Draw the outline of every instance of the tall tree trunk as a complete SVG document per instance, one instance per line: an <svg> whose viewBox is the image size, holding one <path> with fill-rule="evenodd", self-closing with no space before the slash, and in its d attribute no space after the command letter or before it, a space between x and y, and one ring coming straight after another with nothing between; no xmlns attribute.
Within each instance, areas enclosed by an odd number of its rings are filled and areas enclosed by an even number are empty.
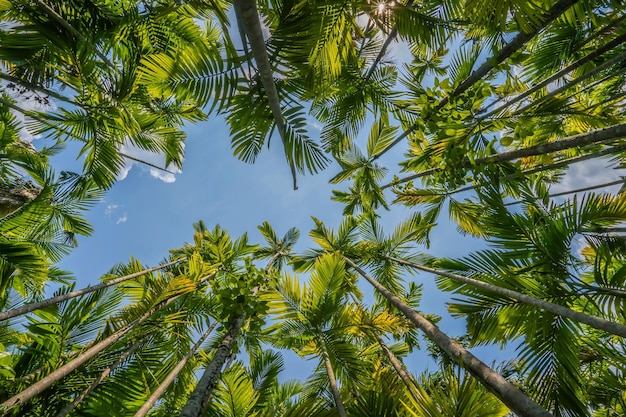
<svg viewBox="0 0 626 417"><path fill-rule="evenodd" d="M407 304L388 290L348 258L344 257L345 261L360 274L381 294L423 332L429 338L455 361L466 369L482 384L514 412L521 417L548 417L553 415L532 400L525 394L499 374L493 370L458 343L452 339L421 315L415 311Z"/></svg>
<svg viewBox="0 0 626 417"><path fill-rule="evenodd" d="M112 364L108 367L77 397L57 414L56 417L65 417L77 407L94 389L98 387L100 383L106 379L110 374L114 370L123 363L126 359L137 351L141 345L145 342L146 338L143 338L134 344L127 350Z"/></svg>
<svg viewBox="0 0 626 417"><path fill-rule="evenodd" d="M231 322L228 331L217 348L212 360L206 368L202 376L181 413L179 417L201 417L203 411L206 404L214 389L218 385L221 370L226 360L231 352L232 346L245 320L245 315L241 314L234 317Z"/></svg>
<svg viewBox="0 0 626 417"><path fill-rule="evenodd" d="M177 264L185 260L186 259L179 259L164 264L114 279L92 286L87 287L61 295L37 302L25 305L21 307L6 311L0 313L0 321L6 320L13 317L21 315L55 304L83 295L106 288L137 277Z"/></svg>
<svg viewBox="0 0 626 417"><path fill-rule="evenodd" d="M606 52L611 50L626 41L626 34L623 34L578 60L572 63L556 73L542 81L534 85L529 89L508 101L504 104L488 113L478 118L477 121L482 121L493 115L497 114L501 111L510 106L521 101L535 92L555 81L572 71L602 55ZM549 96L554 96L553 92L550 92Z"/></svg>
<svg viewBox="0 0 626 417"><path fill-rule="evenodd" d="M503 62L522 47L531 39L545 27L556 19L579 0L560 0L546 12L541 20L542 23L529 32L521 32L504 47L473 72L455 88L451 94L440 101L435 108L435 113L449 103L450 98L457 97L490 72L494 68ZM385 153L396 145L411 133L420 127L417 122L404 132L382 151L372 157L372 160L376 160ZM430 120L431 115L427 114L423 121Z"/></svg>
<svg viewBox="0 0 626 417"><path fill-rule="evenodd" d="M403 265L409 266L415 269L441 276L475 287L483 289L506 298L510 298L572 320L578 322L586 324L590 326L619 336L626 337L626 326L595 316L572 310L564 306L552 303L539 299L511 290L471 278L443 271L417 264L397 258L391 257L386 258Z"/></svg>
<svg viewBox="0 0 626 417"><path fill-rule="evenodd" d="M415 392L415 382L412 377L406 369L404 365L401 361L389 348L384 342L380 335L374 330L370 331L371 335L375 338L383 352L384 352L392 366L405 385L410 395L417 401L419 400Z"/></svg>
<svg viewBox="0 0 626 417"><path fill-rule="evenodd" d="M497 163L510 161L531 156L535 156L575 148L577 148L592 144L596 144L626 137L626 124L618 124L601 129L594 130L590 132L580 134L555 141L510 151L500 153L481 158L475 159L474 164L466 163L462 166L468 168L478 166L491 163ZM432 168L410 176L411 180L430 175L441 171L441 168Z"/></svg>
<svg viewBox="0 0 626 417"><path fill-rule="evenodd" d="M320 334L318 339L322 350L322 355L328 378L329 378L330 386L339 417L347 417L346 411L340 396L335 374L333 370L329 355L327 350L326 345L323 339L323 335Z"/></svg>
<svg viewBox="0 0 626 417"><path fill-rule="evenodd" d="M294 190L297 189L296 173L293 156L288 153L288 148L286 144L286 130L285 119L282 112L280 100L274 79L274 75L270 65L262 30L259 16L256 4L256 0L234 0L234 7L238 22L244 28L240 28L246 35L259 72L260 79L267 95L270 108L275 121L277 130L282 141L287 159L290 165L293 181ZM244 44L246 39L241 39Z"/></svg>
<svg viewBox="0 0 626 417"><path fill-rule="evenodd" d="M585 73L579 77L565 83L559 87L551 91L537 100L526 105L512 113L511 116L516 116L522 114L531 108L536 106L556 96L575 85L593 76L598 74L614 65L626 60L626 52L624 52L599 65L592 70Z"/></svg>
<svg viewBox="0 0 626 417"><path fill-rule="evenodd" d="M29 400L38 395L51 386L93 358L99 353L112 345L137 326L145 321L180 297L180 294L163 302L146 313L131 323L125 326L91 347L71 361L62 366L29 387L0 404L0 408L5 406L7 413L10 408L15 407Z"/></svg>
<svg viewBox="0 0 626 417"><path fill-rule="evenodd" d="M209 401L212 396L213 391L219 382L221 371L232 350L232 346L237 337L242 326L246 319L245 314L234 316L231 322L228 331L222 340L215 353L210 363L206 368L203 374L182 411L179 417L201 417L207 409ZM271 268L278 258L284 255L277 253L270 258L263 272L269 272ZM252 290L252 296L256 296L260 290L260 286L256 285Z"/></svg>
<svg viewBox="0 0 626 417"><path fill-rule="evenodd" d="M407 388L410 395L418 402L418 399L414 390L416 384L412 377L408 372L406 368L399 358L391 351L382 338L374 328L369 330L365 330L365 333L368 334L376 340L380 347L387 357L392 366ZM360 306L360 303L354 293L350 292L350 296L355 304ZM365 313L364 309L360 309Z"/></svg>
<svg viewBox="0 0 626 417"><path fill-rule="evenodd" d="M549 170L569 167L572 164L621 152L626 151L626 145L616 145L606 147L598 151L587 153L569 158L561 159L553 163L545 164L524 170L519 173L505 175L499 179L505 181L516 179L528 175ZM379 187L382 190L410 181L420 177L417 175L411 175L400 179L397 179ZM445 195L451 195L466 191L472 190L481 187L480 183L455 189L446 193Z"/></svg>
<svg viewBox="0 0 626 417"><path fill-rule="evenodd" d="M144 417L154 406L157 400L162 396L184 367L186 365L190 358L194 356L196 351L217 325L216 320L192 347L188 353L183 358L172 370L161 383L139 410L135 413L134 417Z"/></svg>

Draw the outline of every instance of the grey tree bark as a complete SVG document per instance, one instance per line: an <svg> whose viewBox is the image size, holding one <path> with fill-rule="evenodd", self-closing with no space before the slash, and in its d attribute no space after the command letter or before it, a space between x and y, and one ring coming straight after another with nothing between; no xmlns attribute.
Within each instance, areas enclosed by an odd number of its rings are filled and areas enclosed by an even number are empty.
<svg viewBox="0 0 626 417"><path fill-rule="evenodd" d="M232 346L245 320L244 314L234 317L230 323L228 331L217 348L213 357L197 384L188 401L182 411L179 417L200 417L208 400L219 381L221 370L231 352Z"/></svg>
<svg viewBox="0 0 626 417"><path fill-rule="evenodd" d="M294 190L297 189L296 174L295 166L292 160L292 156L287 154L286 137L286 128L285 119L282 112L280 100L274 79L274 75L271 67L269 61L257 8L255 0L234 0L234 7L239 23L244 28L240 28L246 35L250 44L250 47L256 63L261 81L267 95L270 108L276 124L276 127L285 149L285 153L288 159L293 179L293 184ZM241 39L244 43L246 39Z"/></svg>
<svg viewBox="0 0 626 417"><path fill-rule="evenodd" d="M93 358L98 354L115 343L137 326L145 321L181 296L175 296L163 302L146 313L131 323L123 327L101 341L94 344L88 349L69 362L54 371L29 387L0 404L0 408L5 407L7 413L12 408L17 406L33 398Z"/></svg>
<svg viewBox="0 0 626 417"><path fill-rule="evenodd" d="M90 286L74 291L68 293L30 304L0 313L0 321L6 320L13 317L21 315L55 304L108 287L112 286L125 281L177 264L185 260L183 259L179 259L158 266L150 268L101 283L94 286Z"/></svg>
<svg viewBox="0 0 626 417"><path fill-rule="evenodd" d="M443 271L417 264L397 258L391 257L387 258L402 265L410 266L415 269L446 277L465 284L484 289L488 291L506 298L510 298L572 320L578 322L586 324L590 326L619 336L626 337L626 326L595 316L575 311L563 306L532 297L521 293L491 284L471 278Z"/></svg>
<svg viewBox="0 0 626 417"><path fill-rule="evenodd" d="M388 290L346 256L345 261L370 283L374 288L421 330L430 339L455 361L466 369L484 386L501 400L504 404L521 417L549 417L553 415L540 406L507 380L488 366L426 319L426 318L415 311L406 303Z"/></svg>
<svg viewBox="0 0 626 417"><path fill-rule="evenodd" d="M205 332L193 346L190 350L176 366L170 372L139 410L135 413L134 417L144 417L154 406L157 400L162 396L184 367L200 346L213 330L216 326L218 322L214 322Z"/></svg>
<svg viewBox="0 0 626 417"><path fill-rule="evenodd" d="M338 387L336 378L325 343L321 334L320 334L318 340L320 344L322 352L322 355L328 378L329 378L330 386L339 417L347 417L344 405L341 399Z"/></svg>
<svg viewBox="0 0 626 417"><path fill-rule="evenodd" d="M95 389L109 376L111 372L121 365L126 359L136 352L145 340L147 338L143 338L134 344L127 350L112 364L108 367L77 397L57 414L56 417L65 417L70 413Z"/></svg>

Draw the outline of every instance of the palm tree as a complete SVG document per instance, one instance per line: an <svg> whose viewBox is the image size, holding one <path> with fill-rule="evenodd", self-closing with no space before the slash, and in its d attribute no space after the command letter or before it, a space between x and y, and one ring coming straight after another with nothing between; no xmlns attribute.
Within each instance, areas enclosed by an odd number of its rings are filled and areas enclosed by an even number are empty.
<svg viewBox="0 0 626 417"><path fill-rule="evenodd" d="M116 361L110 365L83 391L69 404L60 411L55 417L65 417L70 413L93 391L117 368L119 367L131 356L140 349L146 338L139 340L122 353Z"/></svg>
<svg viewBox="0 0 626 417"><path fill-rule="evenodd" d="M345 306L347 299L344 291L347 279L343 263L339 257L331 255L322 255L316 262L307 285L302 286L296 277L284 276L273 292L267 295L270 309L278 322L267 329L268 333L272 335L270 342L279 348L291 348L303 356L314 354L321 358L318 367L325 369L326 381L329 385L337 412L341 417L346 417L346 410L340 394L338 382L340 376L344 384L356 387L362 382L358 372L363 366L359 359L359 353L357 347L351 344L347 336L351 321L351 309Z"/></svg>
<svg viewBox="0 0 626 417"><path fill-rule="evenodd" d="M378 311L366 311L359 305L357 322L362 330L366 338L374 340L405 386L409 395L414 396L415 382L413 376L409 373L401 359L383 339L383 335L387 333L391 333L396 337L400 332L408 333L415 328L410 328L397 317L386 310ZM403 352L408 351L414 347L406 343L400 348ZM412 338L413 335L406 337Z"/></svg>
<svg viewBox="0 0 626 417"><path fill-rule="evenodd" d="M519 415L524 416L550 416L550 413L537 404L515 386L493 370L440 330L424 317L413 310L405 303L350 260L346 258L346 263L357 271L380 293L386 298L401 312L454 360L458 362L476 377L480 383L491 391L508 407Z"/></svg>
<svg viewBox="0 0 626 417"><path fill-rule="evenodd" d="M396 258L389 259L412 268L444 277L472 286L480 288L505 298L512 298L523 303L534 306L569 319L624 337L626 337L626 326L607 320L603 318L575 311L565 307L526 295L516 291L512 291L505 288L483 282L478 280L439 270L422 265Z"/></svg>
<svg viewBox="0 0 626 417"><path fill-rule="evenodd" d="M73 357L66 363L54 370L38 381L12 396L1 404L6 410L20 405L30 400L91 360L98 354L109 348L145 323L154 318L156 314L162 311L186 294L193 291L205 281L213 276L209 275L194 282L185 276L180 276L168 281L164 280L154 280L155 288L145 288L143 300L139 303L128 307L117 316L113 315L108 319L112 322L100 335L86 345L84 350ZM107 289L90 294L86 300L102 298ZM78 309L83 310L82 314L89 315L90 311L89 307L71 307L72 311ZM121 298L109 296L109 303L116 304ZM81 303L81 298L68 301L72 303ZM155 290L149 294L148 289ZM80 321L80 317L74 320ZM109 309L108 314L112 313Z"/></svg>
<svg viewBox="0 0 626 417"><path fill-rule="evenodd" d="M96 337L100 326L113 314L121 301L121 295L119 291L101 290L82 299L74 300L38 312L37 316L33 319L28 339L29 349L25 349L25 353L16 359L13 365L17 376L22 377L28 385L29 379L28 374L35 374L31 377L36 379L39 373L51 372L46 376L25 389L19 384L11 388L3 387L7 391L3 398L9 398L2 403L4 413L8 412L10 408L23 404L53 384L53 383L78 367L74 367L68 372L68 367L63 364L67 357L68 363L80 364L85 362L84 355L80 355L81 351L75 351L76 347L83 345L102 350L97 344L97 337L92 343L88 342L90 337ZM112 340L121 333L114 333L107 340Z"/></svg>
<svg viewBox="0 0 626 417"><path fill-rule="evenodd" d="M480 225L493 248L476 252L458 261L447 260L433 261L442 269L457 272L452 274L418 266L422 270L434 273L442 272L448 276L437 278L441 289L462 292L466 298L450 304L452 314L467 317L469 335L473 337L473 343L507 343L516 339L522 339L520 357L523 370L528 373L528 382L536 391L535 397L543 405L558 412L566 412L584 416L588 405L584 402L586 387L582 374L581 352L587 349L583 343L585 333L594 331L578 323L583 323L596 328L589 318L573 317L583 312L619 326L624 322L620 317L620 308L623 298L619 285L608 285L612 271L605 262L621 258L623 237L602 231L622 219L623 196L588 195L559 202L531 198L536 190L528 190L529 195L522 211L510 212L505 207L496 186L481 194L485 207ZM505 299L504 292L482 284L484 283L529 294L540 300L550 300L553 305L541 307L537 302L527 302L517 296ZM578 235L587 242L591 249L598 248L597 255L581 258L572 247ZM482 280L480 284L463 280L469 277ZM602 331L614 333L612 329L602 326ZM559 314L560 306L568 310Z"/></svg>
<svg viewBox="0 0 626 417"><path fill-rule="evenodd" d="M294 381L288 381L282 384L278 380L278 376L284 369L283 357L279 353L268 350L255 357L248 367L239 361L234 362L223 374L219 385L215 391L214 399L207 408L206 415L213 417L221 416L226 417L249 417L253 416L274 417L285 415L303 389L302 384Z"/></svg>
<svg viewBox="0 0 626 417"><path fill-rule="evenodd" d="M251 320L264 310L263 304L258 302L258 294L263 288L266 280L275 264L279 269L284 260L291 255L291 248L297 242L298 234L297 229L290 229L280 241L276 240L277 235L266 221L259 229L271 247L260 249L248 245L246 236L232 244L229 236L217 226L211 233L207 230L203 223L195 223L196 234L194 238L197 248L211 257L222 262L225 269L224 274L218 274L213 282L213 290L222 304L221 319L226 325L227 331L220 342L210 363L206 368L181 413L184 417L199 416L206 409L207 403L219 381L220 372L226 360L230 356L237 337L246 320ZM262 273L249 265L242 268L236 264L242 256L253 253L261 258L269 255L270 259ZM206 251L208 245L213 251Z"/></svg>
<svg viewBox="0 0 626 417"><path fill-rule="evenodd" d="M214 31L203 34L188 13L179 8L162 5L158 7L146 7L140 2L104 3L90 6L82 3L40 2L33 4L21 1L1 12L3 21L13 22L11 26L3 31L3 51L1 59L7 70L3 77L24 92L33 92L35 99L48 103L51 97L62 100L67 107L54 111L26 111L37 122L37 133L46 133L61 143L68 139L78 140L84 144L80 154L84 156L86 174L101 188L109 188L124 164L123 145L131 144L142 149L165 154L167 165L181 166L184 134L178 129L183 120L196 121L202 118L202 113L184 97L162 96L139 76L141 61L154 54L173 54L181 58L187 48L205 50L207 44L219 38L219 34ZM50 97L40 95L41 90L54 92ZM21 109L9 100L2 101L16 109ZM59 88L65 90L61 96L58 92Z"/></svg>
<svg viewBox="0 0 626 417"><path fill-rule="evenodd" d="M353 261L352 257L359 257L359 249L355 242L357 221L348 219L341 223L337 234L317 220L317 227L311 231L311 236L322 249L309 252L299 264L305 266L311 263L310 259L314 259L326 253L335 253L343 259L345 263L359 273L376 290L376 294L383 297L447 354L451 358L469 371L486 387L491 391L508 407L519 415L550 415L550 413L536 403L511 383L481 361L457 342L441 331L425 317L414 310L403 300L367 273ZM424 231L409 230L405 234L400 226L398 234L419 237ZM400 247L408 236L404 236L397 243ZM397 279L388 280L398 288Z"/></svg>

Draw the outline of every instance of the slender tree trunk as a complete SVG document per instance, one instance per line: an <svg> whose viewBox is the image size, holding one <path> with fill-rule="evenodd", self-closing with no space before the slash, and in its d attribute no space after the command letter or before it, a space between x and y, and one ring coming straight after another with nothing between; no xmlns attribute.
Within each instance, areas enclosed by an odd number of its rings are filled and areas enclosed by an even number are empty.
<svg viewBox="0 0 626 417"><path fill-rule="evenodd" d="M13 407L20 405L38 395L51 386L93 358L99 353L112 345L137 326L180 297L180 294L163 302L131 323L125 326L91 347L71 361L62 366L29 387L0 404L0 407L6 407L5 414Z"/></svg>
<svg viewBox="0 0 626 417"><path fill-rule="evenodd" d="M501 50L494 56L485 62L460 84L456 87L451 96L457 96L461 94L487 74L494 68L508 58L517 51L545 27L556 19L579 0L561 0L551 7L541 19L541 24L537 25L534 29L527 33L522 31L514 38ZM448 102L444 98L445 103L438 106L439 109Z"/></svg>
<svg viewBox="0 0 626 417"><path fill-rule="evenodd" d="M622 138L626 136L626 124L618 124L612 126L583 133L552 142L548 142L537 145L510 151L500 153L481 158L476 159L474 164L463 164L465 168L492 163L500 163L531 156L535 156L564 150L586 146L592 144L596 144ZM441 171L441 168L433 168L418 173L411 176L410 179L415 179L433 174Z"/></svg>
<svg viewBox="0 0 626 417"><path fill-rule="evenodd" d="M243 31L247 36L258 70L261 82L267 95L270 108L290 166L293 179L293 184L294 190L297 189L296 174L293 158L288 152L286 141L286 127L278 93L274 79L274 75L268 57L258 12L256 5L256 0L234 0L234 8L239 21L243 26ZM244 43L246 39L241 39Z"/></svg>
<svg viewBox="0 0 626 417"><path fill-rule="evenodd" d="M559 94L573 86L597 74L598 74L614 65L626 60L626 53L623 53L605 62L577 78L568 82L535 101L530 103L514 112L511 116L516 116L522 114L529 109L538 105Z"/></svg>
<svg viewBox="0 0 626 417"><path fill-rule="evenodd" d="M365 330L365 333L370 335L375 339L393 367L407 388L411 396L417 401L419 401L414 391L416 384L411 375L409 374L401 360L389 349L382 338L374 328L369 330ZM350 295L354 303L360 306L360 303L352 291ZM364 314L364 309L360 308Z"/></svg>
<svg viewBox="0 0 626 417"><path fill-rule="evenodd" d="M136 352L145 340L147 338L143 338L135 343L127 350L112 364L103 371L83 392L57 414L56 417L65 417L77 407L94 389L98 387L100 383L106 379L110 374L114 370L119 366L130 356Z"/></svg>
<svg viewBox="0 0 626 417"><path fill-rule="evenodd" d="M0 313L0 321L6 320L13 317L21 315L52 305L83 295L106 288L137 277L177 264L185 260L183 259L179 259L161 265L107 281L96 285L87 287L61 295L37 302L25 305L21 307L6 311Z"/></svg>
<svg viewBox="0 0 626 417"><path fill-rule="evenodd" d="M474 84L509 57L521 48L531 39L545 27L556 19L579 0L560 0L546 12L541 20L542 23L529 32L521 32L496 54L489 59L458 85L450 95L442 99L435 108L435 113L449 103L450 98L455 97L463 93ZM404 132L382 151L371 158L375 160L395 146L407 136L418 128L420 125L416 123ZM429 120L431 115L426 115L425 119Z"/></svg>
<svg viewBox="0 0 626 417"><path fill-rule="evenodd" d="M381 61L390 45L395 39L397 35L398 31L397 27L393 27L389 33L385 41L376 57L374 61L370 67L362 83L365 84L367 83L373 74L377 66ZM412 6L414 0L408 0L404 7L408 8Z"/></svg>
<svg viewBox="0 0 626 417"><path fill-rule="evenodd" d="M172 370L161 383L139 410L135 413L134 417L144 417L154 406L157 400L162 396L184 367L186 365L190 358L194 356L196 351L213 330L217 324L215 321L205 332L185 356Z"/></svg>
<svg viewBox="0 0 626 417"><path fill-rule="evenodd" d="M552 194L548 194L548 197L552 198L582 192L594 190L600 188L608 187L618 185L624 185L625 181L624 179L619 179L621 180L617 180L599 184L561 192ZM523 200L517 200L515 201L509 202L502 204L505 206L511 206L523 203Z"/></svg>
<svg viewBox="0 0 626 417"><path fill-rule="evenodd" d="M556 162L548 164L545 164L521 171L521 173L511 174L501 177L501 181L505 181L540 172L556 169L569 167L572 164L613 154L620 152L626 151L626 145L616 145L614 146L610 146L595 152L591 152L571 158L561 159ZM395 180L379 187L382 190L410 181L420 177L415 175L411 175L409 176ZM480 184L458 188L445 194L450 195L479 188Z"/></svg>
<svg viewBox="0 0 626 417"><path fill-rule="evenodd" d="M623 138L626 134L626 124L618 124L612 126L573 136L552 142L545 143L521 149L504 152L486 157L477 159L475 164L497 163L502 162L564 150L608 141Z"/></svg>
<svg viewBox="0 0 626 417"><path fill-rule="evenodd" d="M388 290L348 258L344 257L345 261L360 274L380 293L388 300L438 346L454 360L470 372L482 384L514 412L521 417L548 417L553 415L536 403L516 387L499 374L493 370L458 343L452 339L421 315L415 311L407 304Z"/></svg>
<svg viewBox="0 0 626 417"><path fill-rule="evenodd" d="M245 316L242 314L234 317L231 322L228 331L217 348L212 360L206 368L202 376L181 413L179 417L201 417L202 413L206 404L214 389L218 385L221 370L231 351L234 342L245 320Z"/></svg>
<svg viewBox="0 0 626 417"><path fill-rule="evenodd" d="M482 121L493 115L497 114L501 111L522 100L544 87L557 80L575 69L589 62L626 41L626 34L623 34L585 56L569 65L556 73L510 100L504 104L481 117L476 120ZM554 96L551 92L549 96Z"/></svg>
<svg viewBox="0 0 626 417"><path fill-rule="evenodd" d="M415 269L441 276L475 287L483 289L506 298L513 299L549 312L590 326L619 336L626 337L626 326L595 316L575 311L564 306L552 303L542 300L511 290L471 278L443 271L417 264L397 258L391 257L386 258L403 265L409 266Z"/></svg>
<svg viewBox="0 0 626 417"><path fill-rule="evenodd" d="M201 417L207 409L209 400L211 399L213 392L219 381L221 371L232 350L232 346L236 339L246 319L245 314L234 316L231 322L228 331L217 348L215 353L210 363L209 363L182 411L179 417ZM264 270L267 273L275 262L283 254L277 253L272 256L268 262ZM252 295L256 296L260 288L258 285L252 288Z"/></svg>
<svg viewBox="0 0 626 417"><path fill-rule="evenodd" d="M330 386L339 417L347 417L344 405L341 399L339 391L337 384L336 378L325 343L321 334L320 334L318 338L319 343L322 350L322 355L328 378L329 378Z"/></svg>
<svg viewBox="0 0 626 417"><path fill-rule="evenodd" d="M393 353L385 343L381 337L376 331L372 330L371 333L378 343L380 347L387 357L392 366L405 385L410 395L417 401L420 401L415 393L415 388L416 384L411 375L406 369L406 368L399 358Z"/></svg>

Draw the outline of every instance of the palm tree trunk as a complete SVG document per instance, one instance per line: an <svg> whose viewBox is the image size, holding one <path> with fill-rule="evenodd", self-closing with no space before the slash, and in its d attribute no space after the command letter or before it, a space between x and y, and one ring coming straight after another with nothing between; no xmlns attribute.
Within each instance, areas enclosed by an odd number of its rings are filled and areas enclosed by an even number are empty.
<svg viewBox="0 0 626 417"><path fill-rule="evenodd" d="M545 27L556 19L579 0L561 0L551 7L541 19L541 24L537 25L534 29L527 33L521 32L493 57L489 59L477 69L468 77L456 87L451 96L457 96L461 94L487 74L494 68L520 49L531 39ZM445 97L438 106L439 109L448 103Z"/></svg>
<svg viewBox="0 0 626 417"><path fill-rule="evenodd" d="M370 334L375 339L393 367L407 388L410 395L417 401L418 399L414 391L416 384L411 375L407 372L406 368L399 358L392 352L375 329L365 330L365 334ZM354 293L350 292L350 296L355 304L361 306ZM361 311L365 311L361 307Z"/></svg>
<svg viewBox="0 0 626 417"><path fill-rule="evenodd" d="M246 319L245 314L234 316L227 333L218 347L210 363L205 369L203 374L182 411L179 417L201 417L207 409L208 403L212 396L214 388L217 386L220 376L224 364L231 354L232 346L237 337L242 326ZM264 270L267 274L271 267L282 254L276 253L269 260ZM252 295L256 296L261 287L258 285L252 288Z"/></svg>
<svg viewBox="0 0 626 417"><path fill-rule="evenodd" d="M617 145L613 146L610 146L595 152L591 152L571 158L561 159L556 162L533 167L515 174L511 174L501 177L501 181L505 181L519 178L522 176L528 175L553 169L565 168L572 164L621 152L626 151L626 145ZM421 175L416 174L405 177L380 186L380 189L383 190L412 180L420 177ZM445 195L450 195L479 188L480 184L462 187L448 192Z"/></svg>
<svg viewBox="0 0 626 417"><path fill-rule="evenodd" d="M172 370L161 383L139 410L135 413L134 417L143 417L150 411L157 401L164 393L188 362L190 358L194 356L196 351L217 325L217 321L215 321L205 332L185 356Z"/></svg>
<svg viewBox="0 0 626 417"><path fill-rule="evenodd" d="M274 79L274 75L270 65L262 30L258 12L256 5L256 0L234 0L234 8L239 24L243 24L243 28L240 28L247 36L258 70L261 82L267 95L270 108L290 166L293 180L293 184L294 190L297 189L296 174L294 162L292 156L288 152L286 141L286 129L285 120L282 111L279 97ZM246 39L241 39L244 43Z"/></svg>
<svg viewBox="0 0 626 417"><path fill-rule="evenodd" d="M561 192L552 194L548 194L548 197L552 198L582 192L618 185L624 185L626 179L622 179L603 183L594 185L566 191ZM502 204L505 206L511 206L523 203L522 199L517 201L509 202Z"/></svg>
<svg viewBox="0 0 626 417"><path fill-rule="evenodd" d="M123 327L101 341L95 344L84 352L79 355L73 360L62 366L29 387L0 404L0 410L4 406L5 414L12 408L17 406L29 400L38 395L51 386L93 358L99 353L112 345L137 326L145 321L180 297L180 294L164 301L131 323Z"/></svg>
<svg viewBox="0 0 626 417"><path fill-rule="evenodd" d="M375 59L369 69L362 83L363 85L367 83L373 74L377 66L381 61L390 45L397 36L398 30L395 26L389 33L385 41ZM412 6L414 0L408 0L404 7L408 8Z"/></svg>
<svg viewBox="0 0 626 417"><path fill-rule="evenodd" d="M557 80L572 71L600 56L610 50L626 41L626 33L616 38L582 58L572 63L561 70L525 91L494 110L478 118L477 121L482 121L493 115L497 114L501 111L522 100L544 87ZM548 95L553 96L552 92ZM482 111L477 112L482 114Z"/></svg>
<svg viewBox="0 0 626 417"><path fill-rule="evenodd" d="M218 383L221 370L232 349L233 344L245 320L245 315L241 314L234 317L231 322L228 331L217 348L212 360L206 368L202 376L181 413L179 417L200 417L208 400Z"/></svg>
<svg viewBox="0 0 626 417"><path fill-rule="evenodd" d="M330 386L339 417L347 417L346 411L340 396L339 390L337 384L336 377L331 364L329 355L327 350L326 345L323 339L323 335L320 334L318 340L320 344L322 351L322 355L328 378L329 378Z"/></svg>
<svg viewBox="0 0 626 417"><path fill-rule="evenodd" d="M186 259L179 259L161 265L156 267L146 269L141 271L117 278L92 286L87 287L61 295L27 305L0 313L0 321L6 320L13 317L21 315L52 305L83 295L106 288L131 279L177 264L185 260Z"/></svg>
<svg viewBox="0 0 626 417"><path fill-rule="evenodd" d="M415 269L441 276L475 287L483 289L506 298L510 298L541 309L577 322L583 323L595 328L620 336L626 337L626 326L595 316L575 311L564 306L552 303L542 300L511 290L481 281L471 278L443 271L417 264L397 258L391 257L386 258L403 265L409 266Z"/></svg>
<svg viewBox="0 0 626 417"><path fill-rule="evenodd" d="M372 330L371 333L378 343L380 347L387 357L392 366L405 385L410 395L417 401L419 401L415 393L415 388L416 384L411 375L406 369L406 368L399 358L391 351L380 336L376 331Z"/></svg>
<svg viewBox="0 0 626 417"><path fill-rule="evenodd" d="M606 69L623 61L626 60L626 52L621 54L620 54L596 67L592 70L568 82L537 100L515 111L511 116L516 116L522 114L529 109L538 105L557 95L575 85L595 75L600 73Z"/></svg>
<svg viewBox="0 0 626 417"><path fill-rule="evenodd" d="M146 339L145 337L132 345L128 350L127 350L112 364L108 367L77 397L57 414L56 417L65 417L71 412L103 381L110 375L110 373L123 363L128 357L135 353Z"/></svg>
<svg viewBox="0 0 626 417"><path fill-rule="evenodd" d="M442 99L434 109L435 113L445 106L449 101L451 97L455 97L461 94L486 75L494 68L520 49L531 39L545 27L556 19L579 0L560 0L546 12L541 20L542 23L529 32L521 32L496 54L489 59L458 85L450 95ZM414 131L419 128L420 124L416 123L404 132L382 151L372 157L372 161L377 159L395 146L407 136ZM421 122L430 121L430 115L426 115Z"/></svg>
<svg viewBox="0 0 626 417"><path fill-rule="evenodd" d="M344 257L345 261L360 274L380 293L438 346L452 358L476 377L479 382L495 395L516 414L522 417L552 417L550 413L537 404L525 394L499 374L493 370L458 343L452 339L421 315L415 311L406 303L388 290L348 258Z"/></svg>
<svg viewBox="0 0 626 417"><path fill-rule="evenodd" d="M554 152L605 142L622 138L626 136L626 124L619 124L600 129L594 130L590 132L580 134L555 141L510 151L500 153L481 158L475 159L474 164L466 163L462 166L467 168L492 163L506 162L525 157L541 155ZM430 175L441 171L441 168L434 168L414 174L410 178L411 180Z"/></svg>
<svg viewBox="0 0 626 417"><path fill-rule="evenodd" d="M380 336L376 331L372 330L371 333L378 343L380 347L387 357L392 366L405 385L410 395L417 401L419 400L415 392L416 383L413 379L412 375L407 371L405 366L402 362L388 347Z"/></svg>

